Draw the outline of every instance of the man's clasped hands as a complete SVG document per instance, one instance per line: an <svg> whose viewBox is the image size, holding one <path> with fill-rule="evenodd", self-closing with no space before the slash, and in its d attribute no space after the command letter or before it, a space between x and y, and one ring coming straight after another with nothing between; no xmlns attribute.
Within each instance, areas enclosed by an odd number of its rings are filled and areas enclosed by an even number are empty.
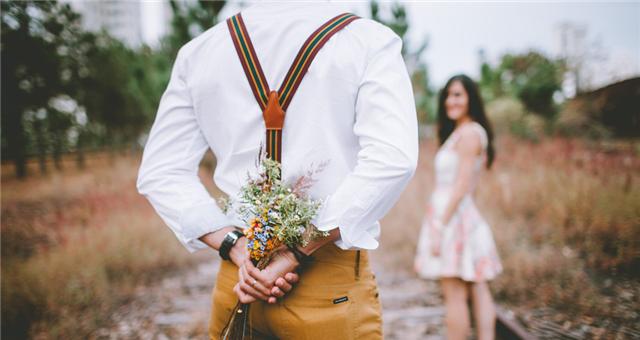
<svg viewBox="0 0 640 340"><path fill-rule="evenodd" d="M299 265L300 265L293 253L285 247L278 249L267 266L262 270L258 269L252 262L249 256L246 246L247 241L246 237L241 237L231 249L229 253L232 262L238 266L239 279L238 283L234 286L233 290L238 296L240 303L250 303L260 299L272 304L276 303L277 299L286 295L299 280L299 275L295 272Z"/></svg>

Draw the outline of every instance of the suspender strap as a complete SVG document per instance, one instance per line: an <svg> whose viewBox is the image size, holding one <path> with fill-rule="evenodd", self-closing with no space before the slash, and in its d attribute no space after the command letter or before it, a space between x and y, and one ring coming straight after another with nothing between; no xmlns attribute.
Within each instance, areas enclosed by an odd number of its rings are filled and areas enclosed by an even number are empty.
<svg viewBox="0 0 640 340"><path fill-rule="evenodd" d="M356 253L355 265L354 267L356 281L360 279L360 250L357 250Z"/></svg>
<svg viewBox="0 0 640 340"><path fill-rule="evenodd" d="M227 20L227 24L236 50L252 90L257 101L260 106L261 110L265 111L268 101L269 87L265 76L254 48L243 20L241 14L237 14Z"/></svg>
<svg viewBox="0 0 640 340"><path fill-rule="evenodd" d="M332 18L315 31L304 43L289 70L278 92L280 95L280 106L286 111L296 91L313 60L318 52L331 37L336 33L359 17L349 13L345 13Z"/></svg>
<svg viewBox="0 0 640 340"><path fill-rule="evenodd" d="M270 90L242 17L240 13L226 20L237 53L253 93L263 113L266 129L266 144L267 157L281 162L282 148L282 130L284 122L285 113L303 78L317 53L332 36L353 21L360 17L347 13L332 18L315 31L305 42L298 53L278 92Z"/></svg>

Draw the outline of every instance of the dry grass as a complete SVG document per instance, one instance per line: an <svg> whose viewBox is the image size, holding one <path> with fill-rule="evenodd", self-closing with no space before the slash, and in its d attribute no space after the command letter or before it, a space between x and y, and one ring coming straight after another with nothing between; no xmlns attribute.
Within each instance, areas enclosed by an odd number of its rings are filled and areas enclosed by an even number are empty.
<svg viewBox="0 0 640 340"><path fill-rule="evenodd" d="M111 311L128 297L135 288L171 271L178 270L198 260L182 248L145 200L134 190L139 157L95 155L89 159L88 170L76 171L67 159L64 172L22 181L11 178L9 169L3 166L2 189L2 334L5 338L24 338L27 331L55 338L84 338L99 325L103 325ZM630 280L637 291L640 214L640 161L637 144L592 145L570 140L547 140L534 144L503 137L498 142L498 159L493 169L484 176L478 190L477 201L492 227L506 271L492 284L499 300L509 304L530 307L550 306L568 311L574 315L611 316L628 323L629 317L616 315L619 301L602 291L602 280ZM384 220L381 248L373 254L388 268L411 271L417 235L427 199L432 189L435 143L429 141L422 144L418 171L397 205ZM210 174L213 164L209 157L201 172ZM212 193L219 196L210 179L202 179ZM637 298L632 298L633 310L638 308Z"/></svg>
<svg viewBox="0 0 640 340"><path fill-rule="evenodd" d="M640 161L637 142L622 142L615 145L591 145L575 140L549 139L536 144L520 141L504 135L497 143L498 158L492 170L484 174L476 196L476 201L492 226L505 271L492 285L498 299L509 304L533 308L550 306L574 315L585 315L618 317L615 304L621 302L602 291L603 281L630 281L637 291L640 262ZM399 202L384 220L381 247L377 255L390 268L410 271L415 250L416 236L419 230L425 204L433 187L433 158L436 151L435 142L427 141L421 145L421 156L417 173ZM634 308L640 307L638 299L633 299Z"/></svg>
<svg viewBox="0 0 640 340"><path fill-rule="evenodd" d="M33 177L23 182L3 176L2 192L2 336L8 338L24 338L27 332L45 334L47 338L84 338L99 325L104 324L111 311L130 296L136 287L162 275L186 267L199 259L188 254L157 216L146 200L137 193L135 186L139 157L120 156L114 159L100 155L90 158L87 171L79 171L69 167L62 173L53 173L46 177ZM210 180L205 181L208 187L215 191Z"/></svg>

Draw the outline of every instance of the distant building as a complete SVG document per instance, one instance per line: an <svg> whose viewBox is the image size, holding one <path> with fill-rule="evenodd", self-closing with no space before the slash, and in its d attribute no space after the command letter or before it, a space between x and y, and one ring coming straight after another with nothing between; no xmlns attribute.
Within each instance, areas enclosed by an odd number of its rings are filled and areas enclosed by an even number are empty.
<svg viewBox="0 0 640 340"><path fill-rule="evenodd" d="M89 31L99 31L102 27L113 36L121 40L130 47L134 48L146 43L153 47L157 46L160 37L167 33L171 15L171 10L168 1L92 1L62 0L69 3L73 9L82 15L82 24Z"/></svg>

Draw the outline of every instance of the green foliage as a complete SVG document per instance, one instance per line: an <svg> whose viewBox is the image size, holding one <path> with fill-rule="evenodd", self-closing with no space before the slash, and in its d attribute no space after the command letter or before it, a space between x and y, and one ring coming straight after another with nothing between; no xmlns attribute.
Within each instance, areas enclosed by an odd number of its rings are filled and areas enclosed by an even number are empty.
<svg viewBox="0 0 640 340"><path fill-rule="evenodd" d="M424 39L418 48L410 49L406 35L409 29L409 24L405 7L401 4L396 2L391 5L389 19L384 19L381 13L381 9L379 3L375 0L370 2L370 13L372 19L388 27L396 33L403 40L402 49L403 57L408 66L409 71L413 87L416 107L419 122L423 123L434 122L436 118L436 95L429 81L429 74L427 65L421 59L428 46L428 39Z"/></svg>
<svg viewBox="0 0 640 340"><path fill-rule="evenodd" d="M27 110L36 110L47 105L48 100L63 89L65 84L62 76L63 64L58 56L61 51L60 39L55 38L63 34L68 35L76 28L77 16L66 6L57 6L53 1L31 2L8 1L0 4L2 11L0 18L2 31L1 40L2 78L2 133L7 139L3 138L2 155L15 160L18 177L26 175L25 163L29 135L25 132L23 116Z"/></svg>
<svg viewBox="0 0 640 340"><path fill-rule="evenodd" d="M134 139L146 126L152 117L153 108L152 101L158 98L157 94L149 93L152 86L146 76L141 56L128 48L121 42L104 33L96 36L95 47L89 51L88 76L80 81L83 87L92 90L84 92L80 102L86 109L89 120L104 126L106 135L102 137L112 145L117 145Z"/></svg>
<svg viewBox="0 0 640 340"><path fill-rule="evenodd" d="M551 59L536 51L532 51L522 54L504 54L498 66L493 67L486 62L482 62L480 84L482 93L488 101L506 95L514 96L520 100L528 111L539 115L545 118L553 118L557 111L552 96L561 89L561 84L564 71L561 62Z"/></svg>
<svg viewBox="0 0 640 340"><path fill-rule="evenodd" d="M380 7L377 1L371 1L370 6L370 13L372 19L383 24L391 29L399 36L403 39L403 54L405 54L405 36L409 28L409 24L407 20L406 10L403 5L397 3L393 3L391 9L391 13L392 19L388 20L384 20L380 15Z"/></svg>
<svg viewBox="0 0 640 340"><path fill-rule="evenodd" d="M225 1L209 1L199 0L192 4L170 0L169 2L172 10L173 16L171 24L172 29L170 34L165 37L162 41L162 50L166 53L170 60L174 60L179 49L186 43L191 40L197 35L208 29L218 23L218 15L226 3Z"/></svg>
<svg viewBox="0 0 640 340"><path fill-rule="evenodd" d="M223 1L200 1L190 6L172 1L174 12L172 31L163 41L159 50L152 50L146 46L133 50L104 31L95 33L84 31L81 25L81 16L72 10L69 4L49 0L45 1L3 1L1 18L2 30L1 48L2 70L2 157L15 163L17 177L23 177L27 174L26 159L34 155L39 156L41 172L47 172L47 156L53 155L57 167L61 169L60 154L77 150L80 167L84 148L119 148L136 143L153 119L161 96L167 86L174 58L179 48L198 34L217 23L217 15L224 5ZM61 101L67 102L61 110L56 104Z"/></svg>

